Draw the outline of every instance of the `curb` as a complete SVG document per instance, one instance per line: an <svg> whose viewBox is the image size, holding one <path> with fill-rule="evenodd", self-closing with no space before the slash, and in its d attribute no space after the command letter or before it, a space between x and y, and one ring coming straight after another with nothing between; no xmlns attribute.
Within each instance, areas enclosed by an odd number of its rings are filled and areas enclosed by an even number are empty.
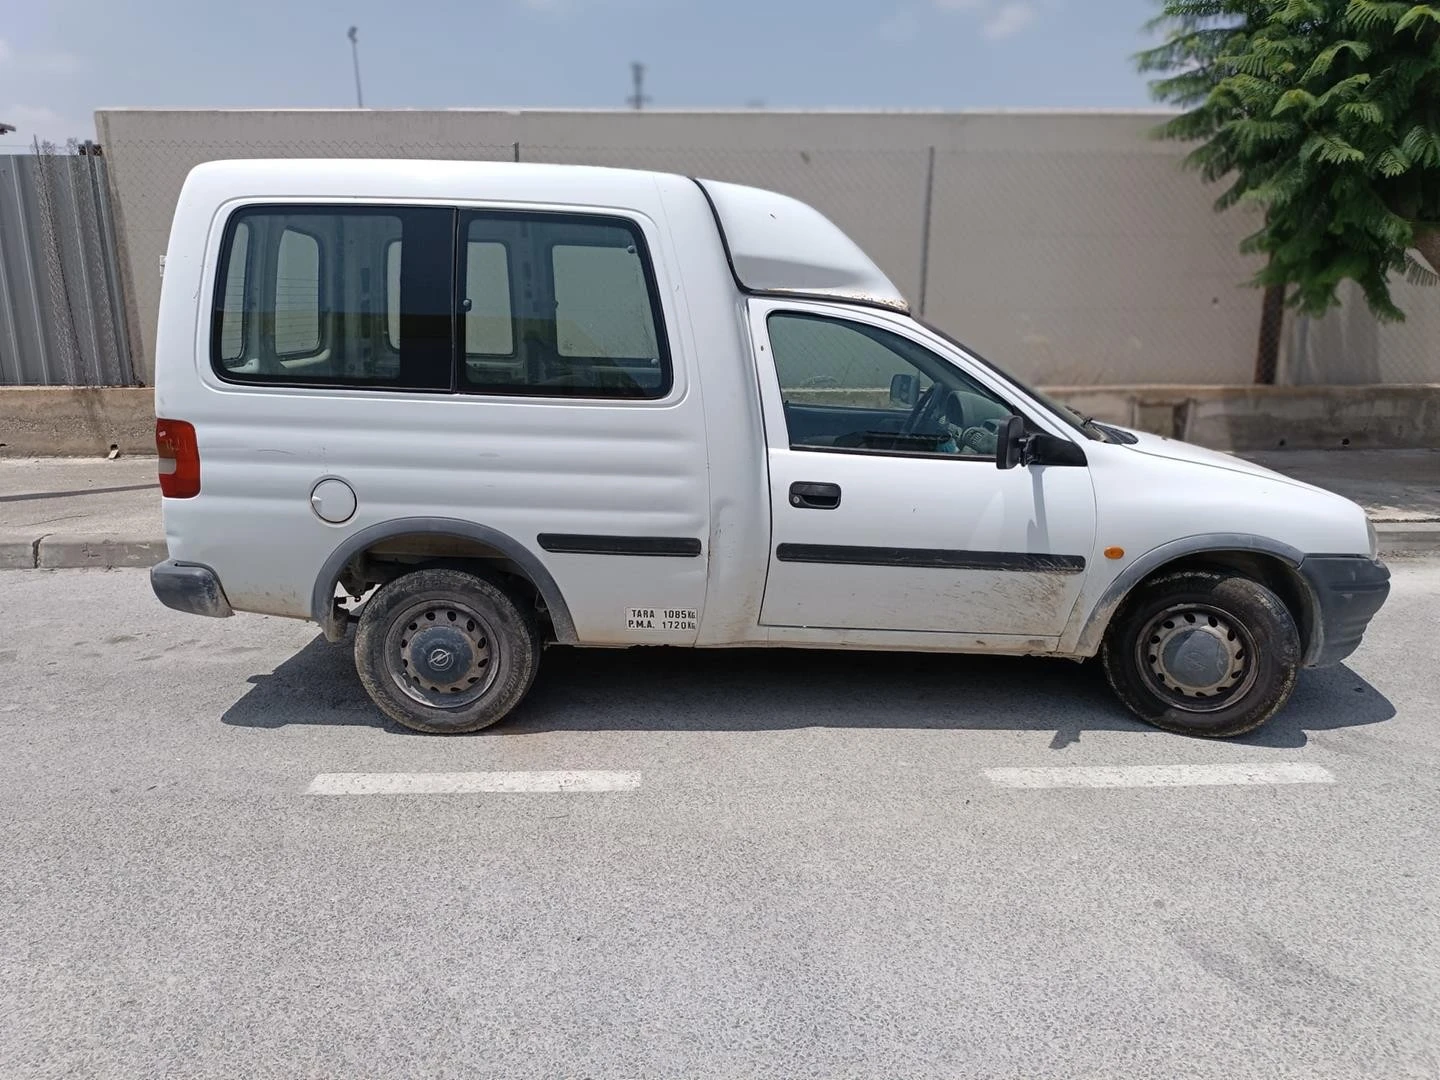
<svg viewBox="0 0 1440 1080"><path fill-rule="evenodd" d="M1405 522L1375 523L1382 556L1440 553L1440 522Z"/></svg>
<svg viewBox="0 0 1440 1080"><path fill-rule="evenodd" d="M106 536L78 537L57 536L46 534L32 541L0 541L0 569L48 569L150 567L167 558L167 549L164 539L147 540L115 539Z"/></svg>

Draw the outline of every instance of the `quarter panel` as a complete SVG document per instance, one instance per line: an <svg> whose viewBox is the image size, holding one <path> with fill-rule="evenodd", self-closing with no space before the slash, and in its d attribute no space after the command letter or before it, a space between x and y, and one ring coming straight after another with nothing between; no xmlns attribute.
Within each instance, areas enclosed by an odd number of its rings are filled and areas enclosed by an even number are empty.
<svg viewBox="0 0 1440 1080"><path fill-rule="evenodd" d="M571 400L231 385L220 381L210 369L208 320L224 201L237 191L214 170L202 170L182 198L172 232L157 354L157 413L194 423L200 447L202 491L196 499L165 501L166 536L172 557L212 566L236 609L308 619L311 589L326 560L350 535L399 518L442 517L465 519L507 534L526 546L554 578L569 607L580 641L592 643L691 643L696 631L626 633L627 608L651 606L703 611L710 532L704 417L694 377L694 340L668 231L645 212L660 213L656 178L628 176L620 186L599 175L597 191L621 195L642 209L624 211L646 231L675 373L671 393L660 401ZM686 559L547 553L535 539L541 533L691 537L702 541L702 557ZM309 494L320 477L340 477L355 490L355 516L340 525L325 524L310 509ZM544 193L552 198L564 185L547 172ZM256 201L278 199L273 187L254 189ZM334 201L312 177L314 197ZM444 198L444 192L427 183L424 196ZM482 205L463 198L448 198L448 205ZM502 177L513 190L517 176Z"/></svg>

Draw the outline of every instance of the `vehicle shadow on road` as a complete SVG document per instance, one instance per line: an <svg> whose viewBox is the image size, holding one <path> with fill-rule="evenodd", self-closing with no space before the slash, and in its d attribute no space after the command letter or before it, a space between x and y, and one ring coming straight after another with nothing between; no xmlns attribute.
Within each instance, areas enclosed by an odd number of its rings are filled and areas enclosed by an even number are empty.
<svg viewBox="0 0 1440 1080"><path fill-rule="evenodd" d="M753 731L817 727L1009 730L1053 732L1052 748L1063 749L1093 730L1152 731L1131 718L1111 695L1098 666L1051 659L795 650L697 650L675 649L591 650L556 648L547 652L529 698L493 733L511 736L556 731ZM252 688L221 717L225 724L255 728L278 728L294 724L374 726L398 733L407 731L383 718L360 686L349 646L332 646L319 637L271 673L251 676ZM1302 673L1293 699L1281 714L1241 744L1289 748L1306 745L1310 733L1379 723L1396 715L1392 703L1354 671L1344 666Z"/></svg>

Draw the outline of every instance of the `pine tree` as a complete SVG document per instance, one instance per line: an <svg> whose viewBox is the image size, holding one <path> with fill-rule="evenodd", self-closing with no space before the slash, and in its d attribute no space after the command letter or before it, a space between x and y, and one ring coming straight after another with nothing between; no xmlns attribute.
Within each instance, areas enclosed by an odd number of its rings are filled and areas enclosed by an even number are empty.
<svg viewBox="0 0 1440 1080"><path fill-rule="evenodd" d="M1358 282L1372 311L1382 320L1404 319L1389 290L1393 274L1404 274L1414 281L1435 285L1440 267L1440 4L1367 0L1162 0L1162 12L1151 24L1166 40L1137 57L1141 70L1163 75L1151 84L1155 97L1185 110L1159 130L1163 137L1200 143L1186 159L1209 181L1227 182L1216 209L1247 203L1264 208L1264 225L1244 241L1241 249L1269 257L1253 284L1287 289L1290 306L1316 315L1338 304L1337 288L1344 279ZM1430 267L1413 257L1417 250Z"/></svg>

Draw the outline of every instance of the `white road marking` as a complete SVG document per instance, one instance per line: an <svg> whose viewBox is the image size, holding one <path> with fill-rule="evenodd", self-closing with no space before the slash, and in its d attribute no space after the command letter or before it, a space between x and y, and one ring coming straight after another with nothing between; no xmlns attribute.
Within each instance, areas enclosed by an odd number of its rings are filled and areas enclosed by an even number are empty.
<svg viewBox="0 0 1440 1080"><path fill-rule="evenodd" d="M306 790L306 794L325 795L517 793L593 793L637 790L640 785L640 772L584 770L553 771L463 772L459 773L327 773L316 776Z"/></svg>
<svg viewBox="0 0 1440 1080"><path fill-rule="evenodd" d="M984 770L985 778L998 787L1034 789L1072 787L1093 788L1205 786L1334 783L1334 777L1329 771L1317 765L1294 763L1275 764L1162 765L1146 766L1001 768Z"/></svg>

